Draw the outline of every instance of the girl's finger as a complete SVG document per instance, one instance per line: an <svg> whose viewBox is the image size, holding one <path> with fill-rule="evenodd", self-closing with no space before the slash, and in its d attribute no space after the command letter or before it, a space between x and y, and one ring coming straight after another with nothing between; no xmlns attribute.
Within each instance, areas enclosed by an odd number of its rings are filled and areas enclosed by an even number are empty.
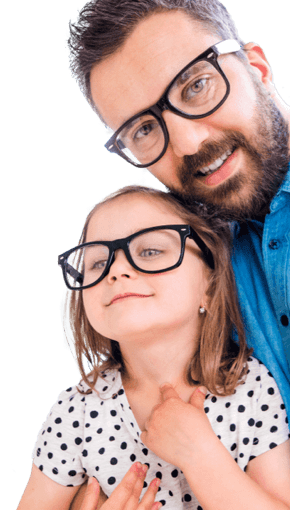
<svg viewBox="0 0 290 510"><path fill-rule="evenodd" d="M157 510L157 508L160 508L160 503L159 506L155 505L154 501L160 485L160 479L158 478L154 478L150 483L148 488L141 501L138 507L138 510L152 510L153 506L155 510Z"/></svg>
<svg viewBox="0 0 290 510"><path fill-rule="evenodd" d="M95 510L97 507L97 505L100 493L100 487L97 481L94 477L90 477L89 480L87 487L82 505L80 510Z"/></svg>

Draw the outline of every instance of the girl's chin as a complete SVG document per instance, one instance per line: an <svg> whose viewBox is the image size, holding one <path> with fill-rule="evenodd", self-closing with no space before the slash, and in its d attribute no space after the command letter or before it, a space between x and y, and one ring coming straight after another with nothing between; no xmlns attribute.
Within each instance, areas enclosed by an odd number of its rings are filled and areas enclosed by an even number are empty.
<svg viewBox="0 0 290 510"><path fill-rule="evenodd" d="M112 330L100 333L105 336L120 343L120 345L128 345L134 343L135 346L140 342L141 345L145 340L149 342L153 340L157 341L159 335L162 335L164 338L164 327L158 327L152 324L151 325L147 323L143 326L139 323L136 327L132 327L128 328L128 324L124 327L120 326L112 331Z"/></svg>

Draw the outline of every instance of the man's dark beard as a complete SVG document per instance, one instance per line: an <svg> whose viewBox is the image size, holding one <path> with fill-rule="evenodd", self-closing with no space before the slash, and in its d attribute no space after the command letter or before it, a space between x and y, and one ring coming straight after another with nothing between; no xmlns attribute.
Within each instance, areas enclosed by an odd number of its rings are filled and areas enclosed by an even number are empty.
<svg viewBox="0 0 290 510"><path fill-rule="evenodd" d="M256 137L249 142L243 134L235 131L227 131L222 140L205 145L197 154L184 157L183 164L178 173L182 191L172 190L173 194L182 200L190 208L198 208L200 212L207 216L216 216L227 221L235 220L239 221L260 216L264 216L267 212L271 201L283 181L288 169L289 157L289 127L275 103L262 88L261 84L254 83L257 94L257 109L258 113L255 120L257 128ZM210 164L231 149L241 148L251 162L249 171L244 173L239 172L222 183L215 189L198 185L196 174L200 169ZM253 184L253 193L244 201L239 199L239 194L247 185L250 180ZM234 204L229 203L230 197L234 198Z"/></svg>

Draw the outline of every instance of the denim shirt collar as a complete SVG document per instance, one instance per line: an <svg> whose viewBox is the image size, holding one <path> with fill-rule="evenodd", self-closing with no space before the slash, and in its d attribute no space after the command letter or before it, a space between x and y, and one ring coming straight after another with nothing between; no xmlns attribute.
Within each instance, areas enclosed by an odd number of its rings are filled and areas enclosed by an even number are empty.
<svg viewBox="0 0 290 510"><path fill-rule="evenodd" d="M270 205L270 211L273 212L278 209L282 206L286 197L285 193L290 193L290 166L289 164L289 169L279 189L272 201Z"/></svg>

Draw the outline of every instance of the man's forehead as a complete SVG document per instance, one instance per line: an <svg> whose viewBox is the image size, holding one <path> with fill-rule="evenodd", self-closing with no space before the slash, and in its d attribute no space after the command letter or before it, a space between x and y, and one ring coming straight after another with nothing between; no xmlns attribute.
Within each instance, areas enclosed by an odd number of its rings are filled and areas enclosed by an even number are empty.
<svg viewBox="0 0 290 510"><path fill-rule="evenodd" d="M191 60L220 40L218 36L206 30L201 24L182 12L175 12L154 14L139 23L122 47L104 61L93 68L91 74L91 87L93 99L101 115L109 126L115 130L129 118L145 108L149 107L157 101L176 74Z"/></svg>

